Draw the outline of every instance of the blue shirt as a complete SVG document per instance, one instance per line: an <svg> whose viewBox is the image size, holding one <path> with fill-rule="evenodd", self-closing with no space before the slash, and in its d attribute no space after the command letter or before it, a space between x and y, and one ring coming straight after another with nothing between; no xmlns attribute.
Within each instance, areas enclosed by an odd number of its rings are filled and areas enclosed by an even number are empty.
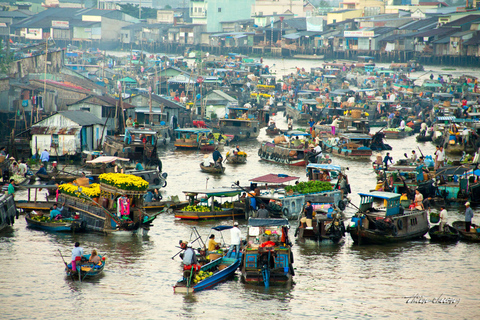
<svg viewBox="0 0 480 320"><path fill-rule="evenodd" d="M55 209L54 209L50 211L50 219L52 219L53 220L56 216L61 214L61 212L59 210Z"/></svg>
<svg viewBox="0 0 480 320"><path fill-rule="evenodd" d="M143 166L141 165L143 164L137 163L135 169L138 170L144 170Z"/></svg>
<svg viewBox="0 0 480 320"><path fill-rule="evenodd" d="M474 214L472 208L470 207L468 207L465 212L465 221L467 222L471 222L472 219Z"/></svg>
<svg viewBox="0 0 480 320"><path fill-rule="evenodd" d="M41 154L40 156L40 160L43 162L48 162L49 160L49 155L48 151L44 150Z"/></svg>
<svg viewBox="0 0 480 320"><path fill-rule="evenodd" d="M46 167L41 167L37 172L37 174L42 174L46 175L47 173L46 169L44 168Z"/></svg>
<svg viewBox="0 0 480 320"><path fill-rule="evenodd" d="M217 150L214 151L212 156L214 161L217 162L218 159L222 158L222 157L221 153Z"/></svg>

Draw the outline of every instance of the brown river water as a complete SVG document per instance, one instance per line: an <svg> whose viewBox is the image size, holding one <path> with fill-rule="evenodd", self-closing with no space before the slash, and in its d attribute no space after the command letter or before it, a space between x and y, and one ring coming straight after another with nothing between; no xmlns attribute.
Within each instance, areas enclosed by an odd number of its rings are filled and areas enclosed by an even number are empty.
<svg viewBox="0 0 480 320"><path fill-rule="evenodd" d="M126 234L105 236L101 234L54 234L28 229L22 216L13 227L0 233L0 319L168 319L172 318L213 319L258 319L262 318L289 319L310 318L343 319L473 319L479 314L480 244L460 242L447 245L432 243L426 239L383 246L355 246L347 233L345 244L335 246L320 246L314 242L296 243L293 248L295 273L294 282L291 287L263 288L243 284L238 276L209 290L192 295L174 294L172 287L181 276L180 258L171 259L178 251L178 239L190 239L192 227L196 227L202 236L207 237L212 226L231 223L227 221L183 222L175 220L172 214L161 214L147 236ZM251 178L269 173L284 173L298 176L305 182L305 169L260 162L257 152L261 142L269 140L263 129L258 140L240 143L240 148L248 153L247 165L227 166L225 175L216 177L200 172L199 163L205 153L176 151L171 147L160 151L164 169L169 175L164 197L177 194L183 199L182 190L229 186L238 179L245 186ZM74 241L79 241L87 252L94 248L107 257L107 264L103 276L92 281L74 282L65 276L63 263L58 248L68 261ZM376 179L370 162L348 162L341 158L334 158L334 163L347 167L352 190L351 201L358 206L359 198L356 193L374 188ZM400 140L389 140L394 160L401 158L417 146L414 136ZM463 218L463 207L449 210L449 223ZM432 154L434 148L431 143L419 144L424 154ZM285 118L278 114L276 124L281 128L286 128ZM346 209L347 216L354 214L353 206ZM241 221L241 231L246 234L245 222ZM477 212L473 222L480 224L480 219ZM228 230L224 237L229 242ZM450 304L441 298L450 298ZM291 228L291 238L295 229Z"/></svg>

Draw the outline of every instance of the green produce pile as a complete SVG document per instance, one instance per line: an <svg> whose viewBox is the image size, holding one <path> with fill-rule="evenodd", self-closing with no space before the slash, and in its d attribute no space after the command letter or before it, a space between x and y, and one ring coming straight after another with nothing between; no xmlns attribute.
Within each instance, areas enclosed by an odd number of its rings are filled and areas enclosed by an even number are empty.
<svg viewBox="0 0 480 320"><path fill-rule="evenodd" d="M189 205L183 209L183 211L196 212L210 212L211 210L212 209L208 206L198 205ZM219 207L214 206L214 211L221 211L223 210Z"/></svg>
<svg viewBox="0 0 480 320"><path fill-rule="evenodd" d="M67 221L60 220L62 219L56 220L50 220L50 217L45 215L46 216L36 215L32 215L29 217L33 220L41 222L61 223L66 222Z"/></svg>
<svg viewBox="0 0 480 320"><path fill-rule="evenodd" d="M399 132L402 131L398 128L388 128L386 129L384 130L386 131L395 132ZM406 126L404 130L406 132L411 132L413 129L407 126Z"/></svg>
<svg viewBox="0 0 480 320"><path fill-rule="evenodd" d="M333 189L331 183L326 181L310 181L306 182L301 182L293 186L286 186L284 191L288 192L292 190L297 193L303 194L321 192L325 191L329 191Z"/></svg>

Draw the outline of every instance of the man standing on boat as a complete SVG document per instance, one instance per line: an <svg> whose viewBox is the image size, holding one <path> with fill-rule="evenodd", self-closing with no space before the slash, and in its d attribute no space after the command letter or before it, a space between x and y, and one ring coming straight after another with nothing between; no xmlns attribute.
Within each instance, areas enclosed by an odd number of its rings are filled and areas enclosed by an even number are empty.
<svg viewBox="0 0 480 320"><path fill-rule="evenodd" d="M447 223L448 214L446 208L445 210L445 206L441 206L440 208L441 210L439 216L440 218L440 222L438 231L441 232L446 232L445 228Z"/></svg>
<svg viewBox="0 0 480 320"><path fill-rule="evenodd" d="M466 202L465 204L466 208L465 213L465 220L466 232L470 232L471 225L474 213L470 206L470 202Z"/></svg>
<svg viewBox="0 0 480 320"><path fill-rule="evenodd" d="M79 242L75 242L75 246L73 250L72 249L72 254L71 261L72 271L76 271L76 265L77 257L81 258L78 260L80 260L84 253L83 252L83 248L81 247L80 246Z"/></svg>
<svg viewBox="0 0 480 320"><path fill-rule="evenodd" d="M233 228L231 230L231 245L229 250L227 254L227 257L232 257L233 250L235 249L235 259L238 259L240 251L240 244L242 235L240 230L238 227L238 222L234 222Z"/></svg>
<svg viewBox="0 0 480 320"><path fill-rule="evenodd" d="M45 168L46 170L47 168L47 167L49 159L49 154L46 148L41 154L40 157L40 159L43 164Z"/></svg>
<svg viewBox="0 0 480 320"><path fill-rule="evenodd" d="M391 155L388 153L386 153L386 155L383 160L385 170L389 169L388 168L388 163L389 161L392 165L393 163L393 158L389 156Z"/></svg>
<svg viewBox="0 0 480 320"><path fill-rule="evenodd" d="M222 167L223 158L221 154L218 150L218 147L216 147L215 150L212 155L214 162L216 167Z"/></svg>

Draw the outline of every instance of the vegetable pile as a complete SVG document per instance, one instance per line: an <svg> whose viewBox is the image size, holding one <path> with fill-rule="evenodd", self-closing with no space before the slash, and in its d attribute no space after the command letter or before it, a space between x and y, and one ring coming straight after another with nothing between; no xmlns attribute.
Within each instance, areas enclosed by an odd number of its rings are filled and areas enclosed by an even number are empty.
<svg viewBox="0 0 480 320"><path fill-rule="evenodd" d="M189 205L183 209L183 211L194 212L210 212L211 210L212 209L208 206L198 205ZM219 207L214 206L214 211L220 211L223 210Z"/></svg>
<svg viewBox="0 0 480 320"><path fill-rule="evenodd" d="M292 191L296 193L304 194L313 193L319 192L330 191L332 190L332 186L330 182L326 181L310 181L306 182L301 182L293 186L286 186L285 189L286 192Z"/></svg>

